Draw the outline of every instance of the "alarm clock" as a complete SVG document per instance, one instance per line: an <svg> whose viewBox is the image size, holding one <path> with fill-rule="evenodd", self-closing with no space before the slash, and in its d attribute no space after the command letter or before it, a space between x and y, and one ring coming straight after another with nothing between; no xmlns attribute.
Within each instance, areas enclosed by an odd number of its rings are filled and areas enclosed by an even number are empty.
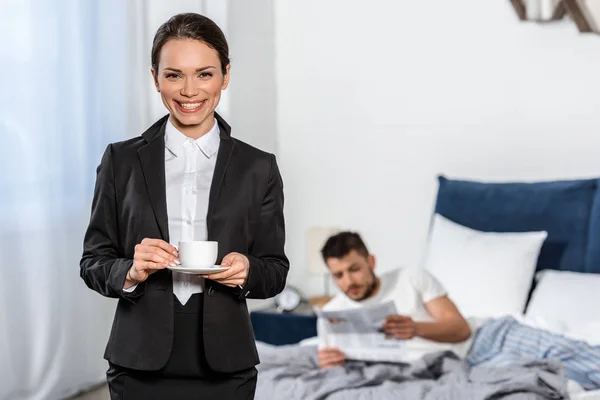
<svg viewBox="0 0 600 400"><path fill-rule="evenodd" d="M294 310L299 306L303 299L301 294L299 290L291 286L286 286L281 293L276 296L274 300L278 310L284 312L290 312Z"/></svg>

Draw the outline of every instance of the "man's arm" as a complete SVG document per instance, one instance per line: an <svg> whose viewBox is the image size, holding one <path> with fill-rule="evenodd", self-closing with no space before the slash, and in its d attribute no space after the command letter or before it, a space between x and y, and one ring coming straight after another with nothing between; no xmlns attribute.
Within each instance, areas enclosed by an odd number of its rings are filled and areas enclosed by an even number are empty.
<svg viewBox="0 0 600 400"><path fill-rule="evenodd" d="M446 296L443 296L430 301L424 305L436 322L416 322L417 335L426 339L439 342L454 343L462 342L468 339L471 334L471 330L468 324L459 311L454 303Z"/></svg>
<svg viewBox="0 0 600 400"><path fill-rule="evenodd" d="M389 316L384 325L386 333L399 339L410 339L414 337L420 337L437 342L452 343L458 343L467 340L471 334L471 329L454 304L447 296L442 296L425 303L426 309L435 321L433 322L415 322L410 316L397 315Z"/></svg>

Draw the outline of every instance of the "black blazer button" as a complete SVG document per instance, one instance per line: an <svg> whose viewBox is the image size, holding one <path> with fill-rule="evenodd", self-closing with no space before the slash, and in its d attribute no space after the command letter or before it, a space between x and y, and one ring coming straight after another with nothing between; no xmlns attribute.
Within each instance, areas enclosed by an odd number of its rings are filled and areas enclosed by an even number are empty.
<svg viewBox="0 0 600 400"><path fill-rule="evenodd" d="M211 296L213 295L214 291L213 287L211 286L209 286L208 291L208 295Z"/></svg>

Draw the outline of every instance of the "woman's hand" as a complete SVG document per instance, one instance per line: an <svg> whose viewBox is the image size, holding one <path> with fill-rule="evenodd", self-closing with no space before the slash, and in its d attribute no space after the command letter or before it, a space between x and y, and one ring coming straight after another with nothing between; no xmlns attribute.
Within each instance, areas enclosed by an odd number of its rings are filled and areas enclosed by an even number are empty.
<svg viewBox="0 0 600 400"><path fill-rule="evenodd" d="M246 282L250 265L248 258L242 254L233 252L226 255L221 262L221 267L227 267L228 269L224 271L212 274L200 275L203 277L230 287L235 287L239 285L243 286Z"/></svg>
<svg viewBox="0 0 600 400"><path fill-rule="evenodd" d="M176 248L163 240L144 238L141 243L135 246L134 263L128 272L126 282L124 287L125 289L139 283L143 282L153 273L168 266L176 266L180 264L178 257L178 253Z"/></svg>
<svg viewBox="0 0 600 400"><path fill-rule="evenodd" d="M331 348L323 348L318 351L318 357L319 367L322 369L340 366L343 366L345 362L345 354L337 348L329 347Z"/></svg>

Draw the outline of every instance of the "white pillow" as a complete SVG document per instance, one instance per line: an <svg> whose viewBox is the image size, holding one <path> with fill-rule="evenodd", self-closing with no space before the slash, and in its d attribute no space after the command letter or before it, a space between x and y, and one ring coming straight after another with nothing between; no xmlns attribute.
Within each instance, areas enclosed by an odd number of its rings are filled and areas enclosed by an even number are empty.
<svg viewBox="0 0 600 400"><path fill-rule="evenodd" d="M424 265L445 287L450 297L465 317L495 317L524 312L528 294L532 283L539 254L542 245L547 236L547 231L515 233L482 232L455 223L435 213Z"/></svg>
<svg viewBox="0 0 600 400"><path fill-rule="evenodd" d="M554 324L565 326L567 336L585 340L591 343L600 343L600 274L584 273L567 271L545 270L538 274L538 282L526 311L526 316L546 319Z"/></svg>

